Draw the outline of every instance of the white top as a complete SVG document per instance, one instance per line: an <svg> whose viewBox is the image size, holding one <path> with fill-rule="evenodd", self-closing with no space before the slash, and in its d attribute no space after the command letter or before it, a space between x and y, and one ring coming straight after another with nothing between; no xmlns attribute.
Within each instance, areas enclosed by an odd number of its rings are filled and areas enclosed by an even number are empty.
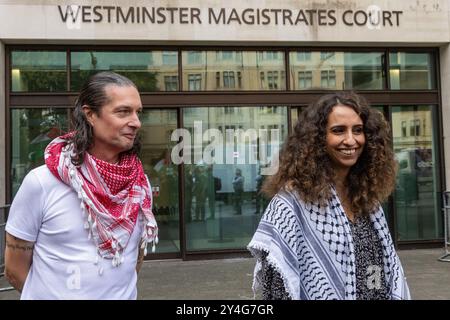
<svg viewBox="0 0 450 320"><path fill-rule="evenodd" d="M33 170L26 176L11 206L6 228L8 233L18 238L28 241L35 242L32 264L22 292L21 299L136 299L137 295L136 283L138 278L135 270L138 252L138 246L143 229L143 219L141 214L128 244L123 253L124 261L117 267L113 267L110 259L101 259L97 254L97 249L92 239L88 239L88 230L84 229L85 214L81 211L79 198L73 190L55 177L45 165ZM103 273L99 274L99 269L103 267Z"/></svg>

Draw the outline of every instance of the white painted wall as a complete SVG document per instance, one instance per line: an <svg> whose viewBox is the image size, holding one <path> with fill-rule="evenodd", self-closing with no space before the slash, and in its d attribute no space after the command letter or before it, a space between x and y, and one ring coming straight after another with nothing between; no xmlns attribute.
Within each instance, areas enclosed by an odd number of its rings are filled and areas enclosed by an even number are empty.
<svg viewBox="0 0 450 320"><path fill-rule="evenodd" d="M91 0L65 1L43 0L39 1L29 0L0 0L0 38L10 42L24 40L65 41L69 40L134 41L228 41L254 43L263 42L310 43L319 44L341 43L345 45L354 43L403 44L411 43L420 44L445 43L450 42L448 0L403 0L399 1L379 0L307 0L303 1L283 0L159 0L152 1L142 0L119 1L115 0ZM121 24L106 22L106 11L100 8L100 11L105 13L103 23L63 23L57 6L62 4L64 14L66 5L74 4L78 5L95 6L120 6L125 10L130 6L199 8L202 23L181 24L177 14L174 23L153 24L149 23ZM234 8L240 13L247 8L254 9L291 9L295 16L299 9L334 10L337 22L334 26L318 26L317 20L311 25L302 24L295 26L271 23L267 25L249 25L233 22L228 25L208 24L208 8L216 10L224 8L229 12ZM403 11L399 26L386 26L379 29L366 26L347 26L342 21L342 15L347 10L366 10L372 5L378 5L382 10L393 11ZM95 18L92 8L86 17ZM81 22L81 13L78 18Z"/></svg>

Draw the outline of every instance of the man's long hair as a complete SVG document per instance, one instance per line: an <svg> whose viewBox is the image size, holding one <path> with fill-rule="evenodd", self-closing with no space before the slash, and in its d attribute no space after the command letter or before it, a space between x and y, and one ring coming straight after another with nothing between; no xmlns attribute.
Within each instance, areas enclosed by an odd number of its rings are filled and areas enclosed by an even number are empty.
<svg viewBox="0 0 450 320"><path fill-rule="evenodd" d="M371 108L363 97L352 92L340 92L323 96L319 100L308 107L301 113L293 132L287 139L280 153L280 163L278 172L266 180L263 186L263 191L267 196L271 197L284 188L297 192L303 201L326 205L331 193L331 186L334 182L335 175L331 160L326 151L326 142L328 117L335 105L342 105L350 107L359 115L363 122L363 128L366 142L363 151L355 165L351 167L345 183L348 188L352 209L361 214L367 214L373 212L379 204L383 202L394 189L397 166L391 144L390 131L389 126L382 113L375 109Z"/></svg>
<svg viewBox="0 0 450 320"><path fill-rule="evenodd" d="M122 87L131 86L137 89L136 85L132 81L126 77L113 72L100 72L90 77L83 86L77 99L75 104L75 108L72 114L72 126L77 133L70 139L74 144L74 155L71 160L74 165L81 165L84 160L84 154L92 147L93 141L93 130L85 115L82 108L86 105L94 112L99 115L102 107L110 101L105 91L107 86L117 86ZM139 153L141 147L140 136L137 135L132 148L126 152L135 154Z"/></svg>

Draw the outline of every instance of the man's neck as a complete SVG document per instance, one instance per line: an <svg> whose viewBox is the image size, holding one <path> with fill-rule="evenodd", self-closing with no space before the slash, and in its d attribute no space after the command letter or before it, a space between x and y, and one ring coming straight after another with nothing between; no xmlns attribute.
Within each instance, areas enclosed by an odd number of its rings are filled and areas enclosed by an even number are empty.
<svg viewBox="0 0 450 320"><path fill-rule="evenodd" d="M110 152L100 151L95 149L91 149L89 152L90 154L96 158L112 164L116 164L119 163L120 157L120 153L116 153Z"/></svg>

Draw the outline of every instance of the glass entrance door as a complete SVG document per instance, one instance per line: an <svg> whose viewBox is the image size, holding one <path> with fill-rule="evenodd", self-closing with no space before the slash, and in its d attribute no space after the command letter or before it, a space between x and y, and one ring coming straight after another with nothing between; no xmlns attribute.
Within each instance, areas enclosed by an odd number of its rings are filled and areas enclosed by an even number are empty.
<svg viewBox="0 0 450 320"><path fill-rule="evenodd" d="M435 124L437 123L435 106L429 105L413 105L409 106L392 106L391 111L394 149L399 166L395 196L395 204L398 235L398 241L412 241L442 238L442 216L439 210L440 206L439 187L440 181L437 139L437 129Z"/></svg>
<svg viewBox="0 0 450 320"><path fill-rule="evenodd" d="M142 127L141 126L142 148L140 157L147 175L151 183L153 194L153 211L159 227L159 243L156 247L156 253L180 253L180 230L179 207L179 199L178 188L179 184L178 173L178 167L172 162L170 157L171 151L174 145L170 138L172 133L177 127L177 110L165 109L155 109L144 109L141 119Z"/></svg>
<svg viewBox="0 0 450 320"><path fill-rule="evenodd" d="M269 201L260 192L264 180L270 172L274 163L288 130L286 106L225 106L223 107L197 107L185 108L183 114L183 123L191 138L186 139L192 143L188 156L184 164L184 213L186 225L186 247L187 253L209 250L243 250L249 242Z"/></svg>

